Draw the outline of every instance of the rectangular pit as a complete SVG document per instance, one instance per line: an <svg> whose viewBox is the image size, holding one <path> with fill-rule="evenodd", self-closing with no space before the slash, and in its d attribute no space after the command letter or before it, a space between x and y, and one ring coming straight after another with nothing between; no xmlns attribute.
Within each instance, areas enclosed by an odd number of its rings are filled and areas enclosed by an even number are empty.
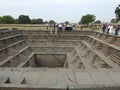
<svg viewBox="0 0 120 90"><path fill-rule="evenodd" d="M33 55L33 57L27 62L25 63L28 64L24 66L37 68L43 67L54 68L60 68L64 67L64 64L67 59L67 54L37 54Z"/></svg>

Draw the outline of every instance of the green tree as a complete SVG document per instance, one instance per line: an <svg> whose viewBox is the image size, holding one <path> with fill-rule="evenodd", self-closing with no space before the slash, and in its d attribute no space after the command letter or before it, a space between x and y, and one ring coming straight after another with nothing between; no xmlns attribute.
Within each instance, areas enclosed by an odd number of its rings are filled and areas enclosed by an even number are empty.
<svg viewBox="0 0 120 90"><path fill-rule="evenodd" d="M28 15L20 15L18 19L18 23L21 24L30 24L31 22L31 21Z"/></svg>
<svg viewBox="0 0 120 90"><path fill-rule="evenodd" d="M15 22L14 18L12 16L8 15L5 16L1 17L0 18L0 23L3 24L14 24Z"/></svg>
<svg viewBox="0 0 120 90"><path fill-rule="evenodd" d="M55 21L54 20L50 20L49 23L50 24L55 24Z"/></svg>
<svg viewBox="0 0 120 90"><path fill-rule="evenodd" d="M0 15L0 25L2 22L2 17Z"/></svg>
<svg viewBox="0 0 120 90"><path fill-rule="evenodd" d="M43 24L43 19L39 18L40 19L33 19L31 20L31 24Z"/></svg>
<svg viewBox="0 0 120 90"><path fill-rule="evenodd" d="M94 15L88 14L83 16L82 17L79 23L83 24L87 24L88 25L94 21L95 21L95 17L96 18Z"/></svg>
<svg viewBox="0 0 120 90"><path fill-rule="evenodd" d="M101 21L99 20L97 20L93 23L97 24L101 24Z"/></svg>
<svg viewBox="0 0 120 90"><path fill-rule="evenodd" d="M113 23L117 23L117 20L113 18L113 20L112 18L110 22Z"/></svg>
<svg viewBox="0 0 120 90"><path fill-rule="evenodd" d="M120 6L119 4L117 8L116 6L115 12L116 16L116 20L119 21L120 19Z"/></svg>
<svg viewBox="0 0 120 90"><path fill-rule="evenodd" d="M15 19L15 23L18 24L19 24L19 23L18 19Z"/></svg>
<svg viewBox="0 0 120 90"><path fill-rule="evenodd" d="M63 22L67 25L68 23L69 25L69 21L68 21Z"/></svg>

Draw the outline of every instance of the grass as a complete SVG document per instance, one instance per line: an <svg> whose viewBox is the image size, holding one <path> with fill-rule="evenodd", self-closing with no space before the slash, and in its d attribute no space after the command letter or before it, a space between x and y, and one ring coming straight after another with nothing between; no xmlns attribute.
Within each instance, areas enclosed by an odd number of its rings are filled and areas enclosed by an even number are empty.
<svg viewBox="0 0 120 90"><path fill-rule="evenodd" d="M11 29L24 30L47 30L47 27L43 24L0 24L0 29L8 29L13 30ZM85 27L87 28L83 28L83 30L93 30L91 28ZM79 26L74 27L77 29L75 30L80 30ZM49 30L53 29L51 30L55 29L53 27L49 27L48 30Z"/></svg>
<svg viewBox="0 0 120 90"><path fill-rule="evenodd" d="M0 29L7 29L5 28L12 30L12 29L23 30L41 30L39 29L43 30L47 30L46 29L45 25L33 24L0 24Z"/></svg>

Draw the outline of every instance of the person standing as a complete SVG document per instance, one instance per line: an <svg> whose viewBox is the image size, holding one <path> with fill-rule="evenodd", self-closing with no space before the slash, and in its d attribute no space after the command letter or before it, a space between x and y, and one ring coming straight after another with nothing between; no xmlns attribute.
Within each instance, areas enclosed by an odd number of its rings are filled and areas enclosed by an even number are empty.
<svg viewBox="0 0 120 90"><path fill-rule="evenodd" d="M102 32L105 33L106 29L106 24L103 24L102 27Z"/></svg>
<svg viewBox="0 0 120 90"><path fill-rule="evenodd" d="M112 26L108 25L107 30L107 32L105 33L109 34L110 28Z"/></svg>
<svg viewBox="0 0 120 90"><path fill-rule="evenodd" d="M53 25L54 27L54 31L56 28L56 23L54 23Z"/></svg>
<svg viewBox="0 0 120 90"><path fill-rule="evenodd" d="M113 25L112 24L110 25L109 34L113 34Z"/></svg>
<svg viewBox="0 0 120 90"><path fill-rule="evenodd" d="M46 24L46 30L48 30L48 28L49 24L47 22Z"/></svg>
<svg viewBox="0 0 120 90"><path fill-rule="evenodd" d="M119 24L115 30L114 36L115 34L117 36L119 34L120 26Z"/></svg>
<svg viewBox="0 0 120 90"><path fill-rule="evenodd" d="M80 25L80 30L82 30L83 29L83 25L81 23Z"/></svg>

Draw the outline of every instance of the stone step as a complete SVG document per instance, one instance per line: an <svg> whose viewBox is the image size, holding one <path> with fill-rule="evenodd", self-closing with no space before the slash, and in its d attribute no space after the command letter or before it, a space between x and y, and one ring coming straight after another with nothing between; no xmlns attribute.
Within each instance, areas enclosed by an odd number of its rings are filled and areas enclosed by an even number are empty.
<svg viewBox="0 0 120 90"><path fill-rule="evenodd" d="M7 57L7 58L0 62L0 66L1 66L13 58L18 55L22 52L29 48L28 46L22 49L17 53L12 56Z"/></svg>
<svg viewBox="0 0 120 90"><path fill-rule="evenodd" d="M81 41L86 45L88 46L86 47L88 47L100 58L107 64L114 69L119 69L120 68L117 64L113 62L107 57L102 53L94 48L86 42L85 41Z"/></svg>

